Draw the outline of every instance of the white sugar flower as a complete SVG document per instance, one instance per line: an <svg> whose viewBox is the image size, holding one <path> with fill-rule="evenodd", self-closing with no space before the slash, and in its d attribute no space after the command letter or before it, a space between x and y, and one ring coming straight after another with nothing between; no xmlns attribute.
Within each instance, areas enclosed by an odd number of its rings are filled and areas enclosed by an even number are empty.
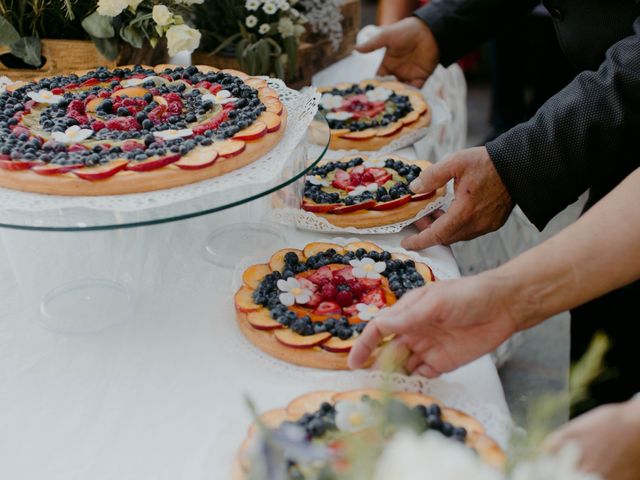
<svg viewBox="0 0 640 480"><path fill-rule="evenodd" d="M370 102L379 102L386 101L393 93L393 91L389 89L381 87L376 87L375 89L367 91L366 95Z"/></svg>
<svg viewBox="0 0 640 480"><path fill-rule="evenodd" d="M330 185L329 182L324 179L319 175L315 175L307 177L307 181L309 181L312 185L328 187Z"/></svg>
<svg viewBox="0 0 640 480"><path fill-rule="evenodd" d="M278 30L284 39L288 37L294 36L295 32L295 27L292 20L287 17L281 17L278 23Z"/></svg>
<svg viewBox="0 0 640 480"><path fill-rule="evenodd" d="M263 8L264 12L269 15L275 14L278 10L278 6L276 4L273 0L268 0L264 2Z"/></svg>
<svg viewBox="0 0 640 480"><path fill-rule="evenodd" d="M344 111L340 111L338 112L329 112L325 117L329 120L335 120L342 121L347 120L353 117L353 114L349 112Z"/></svg>
<svg viewBox="0 0 640 480"><path fill-rule="evenodd" d="M79 125L75 125L68 128L63 132L52 132L52 138L56 141L63 144L68 145L75 144L83 141L87 139L93 135L93 130L89 129L82 129Z"/></svg>
<svg viewBox="0 0 640 480"><path fill-rule="evenodd" d="M144 78L129 78L131 79L126 79L121 81L121 86L126 87L124 88L138 86L143 84L147 80Z"/></svg>
<svg viewBox="0 0 640 480"><path fill-rule="evenodd" d="M354 259L349 262L353 268L352 272L354 277L359 278L379 279L381 276L380 274L386 270L386 262L376 262L370 258L366 257L360 260Z"/></svg>
<svg viewBox="0 0 640 480"><path fill-rule="evenodd" d="M371 304L372 305L361 303L356 304L356 308L358 312L358 316L361 320L368 321L374 318L382 309L381 309L375 305Z"/></svg>
<svg viewBox="0 0 640 480"><path fill-rule="evenodd" d="M164 5L154 5L152 12L152 17L156 24L160 26L164 26L169 25L173 22L174 18L172 12Z"/></svg>
<svg viewBox="0 0 640 480"><path fill-rule="evenodd" d="M366 168L384 168L386 160L382 159L369 159L362 164Z"/></svg>
<svg viewBox="0 0 640 480"><path fill-rule="evenodd" d="M343 97L339 95L334 95L330 93L324 93L321 98L320 102L323 109L330 111L337 108L341 107L344 101Z"/></svg>
<svg viewBox="0 0 640 480"><path fill-rule="evenodd" d="M249 11L253 11L257 10L260 6L262 1L258 0L246 0L245 7L245 9Z"/></svg>
<svg viewBox="0 0 640 480"><path fill-rule="evenodd" d="M154 132L154 136L158 137L166 141L171 140L188 137L193 135L193 131L190 129L185 129L175 130L171 129L171 130L158 131Z"/></svg>
<svg viewBox="0 0 640 480"><path fill-rule="evenodd" d="M335 406L336 413L335 418L336 427L341 431L346 432L357 432L374 426L376 422L376 417L375 413L370 405L362 401L357 402L345 401L338 401Z"/></svg>
<svg viewBox="0 0 640 480"><path fill-rule="evenodd" d="M350 191L348 195L351 196L356 196L361 195L366 192L375 192L377 191L379 187L377 183L371 183L365 186L363 185L357 186L354 190Z"/></svg>
<svg viewBox="0 0 640 480"><path fill-rule="evenodd" d="M293 277L291 277L286 280L280 279L277 283L278 289L282 292L279 296L279 300L286 306L291 306L297 303L300 304L304 304L310 301L312 292L310 290L303 288L298 280Z"/></svg>
<svg viewBox="0 0 640 480"><path fill-rule="evenodd" d="M258 21L257 17L253 15L250 15L246 17L245 22L246 26L250 28L252 28L256 26L258 22Z"/></svg>
<svg viewBox="0 0 640 480"><path fill-rule="evenodd" d="M175 25L170 27L166 34L167 41L168 45L169 55L174 56L181 51L187 51L192 52L199 46L201 38L201 33L185 24Z"/></svg>
<svg viewBox="0 0 640 480"><path fill-rule="evenodd" d="M215 104L219 104L223 105L238 100L237 98L232 96L231 92L227 90L222 90L214 94L206 94L201 96L201 100L203 103L209 101Z"/></svg>
<svg viewBox="0 0 640 480"><path fill-rule="evenodd" d="M6 87L12 85L14 82L9 78L5 76L1 76L0 79L0 93L4 92L6 89Z"/></svg>
<svg viewBox="0 0 640 480"><path fill-rule="evenodd" d="M37 92L28 92L27 96L33 100L38 103L49 104L56 104L63 100L64 97L60 95L56 95L51 92L43 89Z"/></svg>
<svg viewBox="0 0 640 480"><path fill-rule="evenodd" d="M270 24L266 23L265 23L260 26L258 31L259 33L259 34L263 35L269 32L271 28Z"/></svg>

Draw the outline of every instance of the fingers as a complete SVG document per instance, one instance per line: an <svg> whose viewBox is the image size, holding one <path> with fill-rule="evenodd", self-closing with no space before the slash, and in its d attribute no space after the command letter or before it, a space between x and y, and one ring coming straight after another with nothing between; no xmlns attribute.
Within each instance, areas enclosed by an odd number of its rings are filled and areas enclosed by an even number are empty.
<svg viewBox="0 0 640 480"><path fill-rule="evenodd" d="M366 365L368 359L378 346L386 335L383 333L375 322L371 320L358 339L354 344L348 356L348 365L350 369L358 369Z"/></svg>
<svg viewBox="0 0 640 480"><path fill-rule="evenodd" d="M446 213L442 209L438 209L430 214L417 220L414 224L417 228L421 231L427 228L436 220Z"/></svg>
<svg viewBox="0 0 640 480"><path fill-rule="evenodd" d="M386 36L386 28L383 28L380 33L367 41L363 43L356 45L356 50L361 53L369 53L384 47L387 45Z"/></svg>
<svg viewBox="0 0 640 480"><path fill-rule="evenodd" d="M414 193L426 193L431 192L443 186L451 179L455 177L456 173L456 162L452 161L449 156L438 163L423 170L419 177L414 180L409 186Z"/></svg>
<svg viewBox="0 0 640 480"><path fill-rule="evenodd" d="M457 213L457 209L455 209L456 203L454 202L449 212L440 216L421 232L417 234L404 238L401 243L402 247L411 250L418 250L430 247L436 245L448 245L459 240L459 233L463 227L464 221Z"/></svg>
<svg viewBox="0 0 640 480"><path fill-rule="evenodd" d="M421 364L414 372L414 374L417 374L423 376L427 378L436 378L438 377L442 374L432 367L426 364Z"/></svg>

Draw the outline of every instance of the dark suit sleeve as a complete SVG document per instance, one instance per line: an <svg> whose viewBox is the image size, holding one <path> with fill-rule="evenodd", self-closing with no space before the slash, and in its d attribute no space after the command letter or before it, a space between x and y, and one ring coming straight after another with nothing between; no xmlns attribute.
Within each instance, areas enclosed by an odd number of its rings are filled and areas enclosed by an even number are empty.
<svg viewBox="0 0 640 480"><path fill-rule="evenodd" d="M621 40L608 49L605 60L596 71L583 71L566 87L548 100L528 122L520 124L486 145L492 160L512 197L532 222L540 229L556 214L575 201L580 194L591 187L591 193L605 182L610 189L640 163L640 43L640 17L634 23L634 34Z"/></svg>
<svg viewBox="0 0 640 480"><path fill-rule="evenodd" d="M477 46L494 37L513 20L515 16L523 16L528 13L538 4L540 0L431 0L430 3L416 11L415 15L427 23L437 41L440 53L440 63L447 66L456 61Z"/></svg>

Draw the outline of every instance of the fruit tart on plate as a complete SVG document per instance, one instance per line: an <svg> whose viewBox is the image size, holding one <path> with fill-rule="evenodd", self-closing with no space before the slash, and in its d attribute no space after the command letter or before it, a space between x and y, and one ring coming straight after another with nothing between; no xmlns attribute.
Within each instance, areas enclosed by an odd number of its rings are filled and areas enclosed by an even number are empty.
<svg viewBox="0 0 640 480"><path fill-rule="evenodd" d="M366 325L379 311L392 305L409 290L420 287L436 279L429 266L401 253L391 253L370 242L356 242L345 245L323 243L309 243L301 250L291 248L276 251L267 263L250 266L243 273L243 284L234 297L238 324L244 335L257 347L276 358L297 365L325 369L346 370L348 353L356 339Z"/></svg>
<svg viewBox="0 0 640 480"><path fill-rule="evenodd" d="M11 85L0 97L0 187L39 193L62 195L110 195L152 191L184 185L214 177L250 164L272 149L279 141L285 129L287 113L276 91L268 86L266 80L231 70L220 71L213 67L160 65L155 68L137 65L110 70L105 68Z"/></svg>
<svg viewBox="0 0 640 480"><path fill-rule="evenodd" d="M445 406L437 399L416 393L394 392L387 396L379 390L364 389L344 392L320 391L309 393L293 400L284 408L269 411L259 417L259 424L252 425L238 453L232 472L233 480L249 479L249 473L260 458L257 444L265 434L285 438L288 447L283 454L285 478L301 480L323 478L321 472L333 472L332 478L341 478L340 474L349 474L349 442L356 442L361 447L375 451L381 448L401 429L409 428L419 433L430 431L436 432L455 442L459 442L478 454L486 464L499 468L504 467L506 455L499 445L485 433L485 429L481 423L470 415ZM305 455L296 455L296 450L304 453L305 449L315 453L313 460L301 459ZM299 449L292 448L291 442L299 444ZM272 460L280 457L273 455Z"/></svg>
<svg viewBox="0 0 640 480"><path fill-rule="evenodd" d="M318 89L322 92L320 110L324 115L331 130L330 150L347 150L376 151L403 136L430 125L432 116L431 109L420 92L410 86L394 81L381 81L372 79L363 81L357 84L343 83L330 87ZM319 128L312 125L312 137L317 136L320 144L322 141Z"/></svg>
<svg viewBox="0 0 640 480"><path fill-rule="evenodd" d="M444 187L432 192L421 194L414 194L409 188L410 182L417 178L424 169L432 164L425 160L408 160L396 155L386 155L376 158L363 155L355 155L336 160L323 161L309 172L305 180L304 195L301 209L323 218L336 227L370 228L399 223L413 218L429 204L441 197L446 192Z"/></svg>

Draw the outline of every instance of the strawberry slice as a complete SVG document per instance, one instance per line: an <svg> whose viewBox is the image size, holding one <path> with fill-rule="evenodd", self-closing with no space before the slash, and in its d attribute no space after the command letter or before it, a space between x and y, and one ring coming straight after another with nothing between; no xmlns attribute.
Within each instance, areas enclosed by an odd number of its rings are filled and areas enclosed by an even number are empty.
<svg viewBox="0 0 640 480"><path fill-rule="evenodd" d="M382 308L386 306L385 296L384 291L380 288L376 288L371 290L361 297L361 303L364 303L368 305L374 305L378 307L378 308Z"/></svg>
<svg viewBox="0 0 640 480"><path fill-rule="evenodd" d="M356 305L352 305L343 309L345 315L346 315L349 317L353 317L358 315L358 311Z"/></svg>
<svg viewBox="0 0 640 480"><path fill-rule="evenodd" d="M336 302L330 301L322 301L316 308L313 313L316 315L322 315L326 316L331 315L341 315L342 311L341 307Z"/></svg>
<svg viewBox="0 0 640 480"><path fill-rule="evenodd" d="M311 308L315 308L319 306L323 299L322 295L318 293L314 293L311 297L311 299L304 305Z"/></svg>
<svg viewBox="0 0 640 480"><path fill-rule="evenodd" d="M381 186L385 183L392 178L392 174L382 168L370 168L366 171L372 174L375 182L376 183Z"/></svg>
<svg viewBox="0 0 640 480"><path fill-rule="evenodd" d="M359 283L361 288L365 291L368 291L373 289L380 288L379 287L381 283L381 279L373 279L366 278L362 279L359 279Z"/></svg>
<svg viewBox="0 0 640 480"><path fill-rule="evenodd" d="M297 279L299 283L301 288L315 292L317 291L318 287L316 284L306 278L305 278L298 276L295 278Z"/></svg>
<svg viewBox="0 0 640 480"><path fill-rule="evenodd" d="M350 266L333 271L333 283L339 284L348 283L355 278L354 277L352 272L353 268Z"/></svg>
<svg viewBox="0 0 640 480"><path fill-rule="evenodd" d="M328 282L331 282L332 278L333 278L332 271L328 266L323 266L316 271L306 279L312 282L317 285L321 285Z"/></svg>
<svg viewBox="0 0 640 480"><path fill-rule="evenodd" d="M360 175L364 174L365 170L365 167L361 165L359 165L355 167L350 171L352 177L355 174Z"/></svg>

